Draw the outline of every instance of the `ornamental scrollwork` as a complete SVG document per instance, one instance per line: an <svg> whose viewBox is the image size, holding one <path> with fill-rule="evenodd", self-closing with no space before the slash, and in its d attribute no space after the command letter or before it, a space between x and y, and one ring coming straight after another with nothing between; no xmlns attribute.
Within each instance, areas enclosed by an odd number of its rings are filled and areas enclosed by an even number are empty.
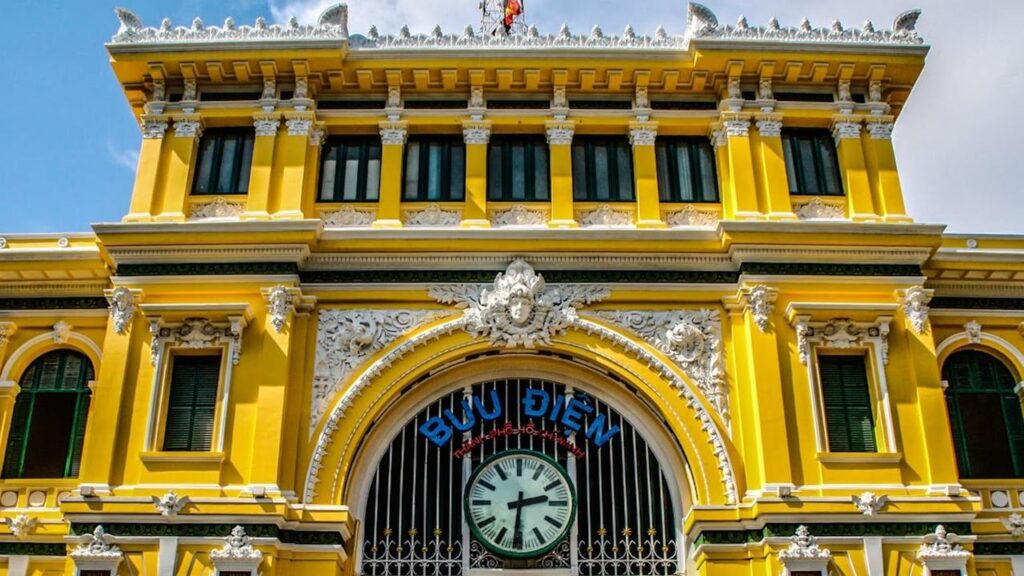
<svg viewBox="0 0 1024 576"><path fill-rule="evenodd" d="M923 335L927 330L930 309L928 305L934 293L933 290L926 289L920 286L915 286L906 290L903 295L902 302L904 313L916 332Z"/></svg>
<svg viewBox="0 0 1024 576"><path fill-rule="evenodd" d="M436 204L431 204L421 210L412 210L406 212L405 225L412 227L449 227L458 226L461 221L461 212L456 210L445 210Z"/></svg>
<svg viewBox="0 0 1024 576"><path fill-rule="evenodd" d="M97 525L93 532L85 536L86 541L69 554L75 561L86 559L120 559L122 555L120 548L110 543L110 537L105 531L101 525Z"/></svg>
<svg viewBox="0 0 1024 576"><path fill-rule="evenodd" d="M667 216L667 224L671 227L705 227L712 228L718 225L719 219L717 215L712 212L699 210L691 205L680 210L672 212Z"/></svg>
<svg viewBox="0 0 1024 576"><path fill-rule="evenodd" d="M799 220L841 220L846 218L846 211L842 206L826 202L815 196L809 201L795 207L795 213Z"/></svg>
<svg viewBox="0 0 1024 576"><path fill-rule="evenodd" d="M812 346L817 346L822 348L843 349L866 347L877 344L882 365L887 365L889 360L888 335L890 331L890 317L879 317L874 323L860 323L847 318L832 319L825 322L810 323L807 317L799 317L795 325L799 357L802 364L807 365L810 360Z"/></svg>
<svg viewBox="0 0 1024 576"><path fill-rule="evenodd" d="M934 533L925 537L925 543L921 544L917 554L917 559L926 566L932 563L945 563L950 561L965 563L971 556L971 552L964 550L960 544L955 543L956 535L948 532L942 525L938 525Z"/></svg>
<svg viewBox="0 0 1024 576"><path fill-rule="evenodd" d="M720 313L716 310L701 309L677 311L597 311L594 316L628 329L642 338L673 360L687 376L691 378L721 416L728 420L728 397L724 366L724 359Z"/></svg>
<svg viewBox="0 0 1024 576"><path fill-rule="evenodd" d="M211 348L226 345L230 351L230 359L233 365L237 365L240 360L242 337L242 331L245 326L244 319L231 317L227 324L216 324L205 318L187 318L175 326L162 326L159 318L150 319L151 349L151 362L153 366L157 365L165 347L169 346L190 349Z"/></svg>
<svg viewBox="0 0 1024 576"><path fill-rule="evenodd" d="M26 514L22 513L12 518L3 518L11 534L18 538L23 538L31 534L36 528L38 524L38 518L29 516Z"/></svg>
<svg viewBox="0 0 1024 576"><path fill-rule="evenodd" d="M743 298L747 309L758 328L762 333L767 332L771 326L771 319L774 309L774 303L777 297L777 290L764 285L759 285L742 291Z"/></svg>
<svg viewBox="0 0 1024 576"><path fill-rule="evenodd" d="M1018 513L1013 513L1001 520L1001 521L1006 529L1014 539L1024 538L1024 516Z"/></svg>
<svg viewBox="0 0 1024 576"><path fill-rule="evenodd" d="M245 25L237 26L233 18L228 17L222 26L206 26L199 18L195 18L189 27L173 26L170 19L164 18L159 27L146 27L136 13L119 7L115 11L121 25L111 40L111 44L133 44L272 40L308 40L329 39L348 40L347 9L344 4L336 4L323 11L315 25L300 25L294 16L284 25L268 25L263 17L259 17L252 26Z"/></svg>
<svg viewBox="0 0 1024 576"><path fill-rule="evenodd" d="M491 221L494 226L501 227L544 226L546 226L548 220L548 216L546 212L542 210L531 210L521 204L516 204L506 210L498 211L492 216Z"/></svg>
<svg viewBox="0 0 1024 576"><path fill-rule="evenodd" d="M175 516L189 503L190 499L188 496L180 497L176 495L173 491L169 491L161 497L151 496L155 508L163 517L171 517Z"/></svg>
<svg viewBox="0 0 1024 576"><path fill-rule="evenodd" d="M581 225L591 227L620 227L631 226L633 222L631 213L625 211L617 210L608 204L602 204L595 209L586 211L580 213L579 218Z"/></svg>
<svg viewBox="0 0 1024 576"><path fill-rule="evenodd" d="M547 286L543 278L526 262L520 259L512 262L503 273L498 274L492 286L472 285L467 284L434 286L428 291L432 297L445 304L453 304L464 310L462 320L464 329L475 336L488 338L491 344L496 346L533 348L540 344L550 344L553 336L563 334L577 320L577 307L598 301L610 295L610 290L604 287L575 285Z"/></svg>
<svg viewBox="0 0 1024 576"><path fill-rule="evenodd" d="M831 557L831 552L827 549L819 547L814 536L810 532L807 526L800 525L790 540L790 544L787 549L779 552L779 558L785 564L791 561L811 560L828 561Z"/></svg>
<svg viewBox="0 0 1024 576"><path fill-rule="evenodd" d="M336 211L322 214L321 218L326 227L366 227L371 225L375 216L375 212L371 210L358 210L350 206L346 206Z"/></svg>
<svg viewBox="0 0 1024 576"><path fill-rule="evenodd" d="M133 292L128 288L122 286L116 288L111 291L109 296L110 306L110 316L112 320L114 329L117 334L122 335L127 332L132 323L137 306Z"/></svg>
<svg viewBox="0 0 1024 576"><path fill-rule="evenodd" d="M329 402L347 379L373 355L415 328L442 315L436 311L426 310L348 310L327 309L319 311L317 333L317 344L314 368L312 404L310 426L311 434L327 409Z"/></svg>
<svg viewBox="0 0 1024 576"><path fill-rule="evenodd" d="M885 495L877 496L873 493L869 491L858 495L853 495L851 499L853 503L862 514L866 516L873 516L881 511L889 503L889 497Z"/></svg>
<svg viewBox="0 0 1024 576"><path fill-rule="evenodd" d="M252 545L251 540L242 526L238 525L231 530L230 535L225 538L225 544L219 549L210 552L210 557L216 563L219 561L251 561L257 565L262 559L262 552L256 549Z"/></svg>
<svg viewBox="0 0 1024 576"><path fill-rule="evenodd" d="M189 220L220 219L236 219L240 217L245 210L245 204L238 202L230 202L223 198L218 196L213 201L192 205L189 216Z"/></svg>
<svg viewBox="0 0 1024 576"><path fill-rule="evenodd" d="M277 333L281 333L284 329L291 313L294 309L293 295L291 290L283 286L277 286L269 290L266 295L267 305L267 312L270 317L272 326Z"/></svg>

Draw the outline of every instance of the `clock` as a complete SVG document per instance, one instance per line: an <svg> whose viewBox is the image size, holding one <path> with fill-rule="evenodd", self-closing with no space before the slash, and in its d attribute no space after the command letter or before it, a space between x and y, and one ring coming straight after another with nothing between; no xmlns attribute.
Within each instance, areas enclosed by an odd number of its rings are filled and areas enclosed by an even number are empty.
<svg viewBox="0 0 1024 576"><path fill-rule="evenodd" d="M466 486L464 501L467 522L475 538L489 550L500 556L512 558L531 558L543 555L552 549L566 536L574 520L576 508L576 496L574 487L564 468L548 456L528 450L510 450L498 454L482 462L472 474Z"/></svg>

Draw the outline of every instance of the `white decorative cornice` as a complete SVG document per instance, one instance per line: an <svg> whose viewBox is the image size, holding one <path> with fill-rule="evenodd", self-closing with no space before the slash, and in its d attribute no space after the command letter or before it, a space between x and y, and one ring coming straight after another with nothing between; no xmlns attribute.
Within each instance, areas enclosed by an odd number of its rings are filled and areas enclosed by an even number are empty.
<svg viewBox="0 0 1024 576"><path fill-rule="evenodd" d="M310 135L314 125L314 122L312 118L291 118L286 121L287 132L289 136L306 136Z"/></svg>
<svg viewBox="0 0 1024 576"><path fill-rule="evenodd" d="M774 304L778 295L778 290L765 285L758 285L748 288L741 288L737 296L738 302L742 305L745 312L749 312L756 325L761 332L767 332L771 327L771 319L774 309Z"/></svg>
<svg viewBox="0 0 1024 576"><path fill-rule="evenodd" d="M197 117L191 117L187 118L182 118L175 120L174 124L175 138L197 138L201 137L203 130L203 125L201 120Z"/></svg>
<svg viewBox="0 0 1024 576"><path fill-rule="evenodd" d="M322 12L316 25L300 25L293 16L286 25L268 25L263 17L257 18L253 26L236 26L233 18L227 18L222 26L207 26L197 17L189 27L174 27L169 19L165 18L159 27L146 27L135 13L122 8L114 9L121 25L111 40L112 45L133 44L131 45L198 43L222 43L256 41L335 40L342 41L348 39L347 8L344 4L336 4Z"/></svg>
<svg viewBox="0 0 1024 576"><path fill-rule="evenodd" d="M763 27L749 25L745 19L741 17L736 26L726 26L720 25L714 13L704 5L690 1L688 10L687 29L687 37L691 39L799 43L920 45L924 43L916 31L916 23L921 10L913 10L902 13L894 21L892 30L876 30L869 20L862 29L845 29L836 20L830 28L813 28L805 17L799 27L782 27L774 17Z"/></svg>
<svg viewBox="0 0 1024 576"><path fill-rule="evenodd" d="M375 211L371 210L358 210L350 206L345 206L336 211L323 213L321 217L326 227L367 227L371 225L375 218Z"/></svg>
<svg viewBox="0 0 1024 576"><path fill-rule="evenodd" d="M572 144L576 125L572 122L555 120L557 121L550 121L546 123L546 137L549 145L568 145Z"/></svg>
<svg viewBox="0 0 1024 576"><path fill-rule="evenodd" d="M869 346L877 343L883 366L888 364L888 338L891 318L883 316L870 323L858 322L845 318L832 319L825 322L810 322L809 318L803 316L795 318L795 324L799 357L802 364L807 365L810 360L812 346L835 349L846 349Z"/></svg>
<svg viewBox="0 0 1024 576"><path fill-rule="evenodd" d="M505 210L495 212L490 219L492 224L497 227L529 227L546 226L548 219L548 213L543 210L531 210L521 204L516 204Z"/></svg>
<svg viewBox="0 0 1024 576"><path fill-rule="evenodd" d="M35 517L29 517L26 513L21 513L14 517L6 517L4 520L11 534L20 539L30 535L36 529L39 520Z"/></svg>
<svg viewBox="0 0 1024 576"><path fill-rule="evenodd" d="M65 344L69 341L73 327L72 325L64 321L58 321L52 326L51 338L54 344Z"/></svg>
<svg viewBox="0 0 1024 576"><path fill-rule="evenodd" d="M756 125L760 136L765 137L780 137L782 132L783 124L781 114L761 114L756 117Z"/></svg>
<svg viewBox="0 0 1024 576"><path fill-rule="evenodd" d="M692 205L687 205L685 208L669 213L666 220L669 227L698 227L713 228L720 222L717 213L708 211L699 210Z"/></svg>
<svg viewBox="0 0 1024 576"><path fill-rule="evenodd" d="M972 319L963 326L969 343L977 345L981 343L983 330L982 325L977 321Z"/></svg>
<svg viewBox="0 0 1024 576"><path fill-rule="evenodd" d="M608 204L601 204L596 209L585 211L581 211L579 215L579 221L582 226L589 227L626 227L634 225L631 212L616 209Z"/></svg>
<svg viewBox="0 0 1024 576"><path fill-rule="evenodd" d="M1015 512L1006 517L1001 519L1003 525L1013 538L1017 539L1024 538L1024 516Z"/></svg>
<svg viewBox="0 0 1024 576"><path fill-rule="evenodd" d="M106 292L106 296L110 304L110 315L115 332L122 335L126 333L131 326L137 309L136 292L124 286L120 286Z"/></svg>
<svg viewBox="0 0 1024 576"><path fill-rule="evenodd" d="M162 139L165 137L169 124L168 119L144 119L141 123L142 134L144 139Z"/></svg>
<svg viewBox="0 0 1024 576"><path fill-rule="evenodd" d="M873 516L878 513L888 504L889 499L887 495L877 496L873 493L868 491L859 495L853 495L851 498L852 502L863 515L868 516Z"/></svg>
<svg viewBox="0 0 1024 576"><path fill-rule="evenodd" d="M408 134L408 127L406 122L392 122L380 122L379 127L380 133L383 145L405 145Z"/></svg>
<svg viewBox="0 0 1024 576"><path fill-rule="evenodd" d="M222 197L218 196L213 201L201 203L195 203L191 205L188 220L195 220L222 219L224 220L233 219L239 219L245 210L245 204L240 202L230 202Z"/></svg>
<svg viewBox="0 0 1024 576"><path fill-rule="evenodd" d="M550 345L552 336L563 334L577 317L577 307L598 301L611 295L608 287L577 285L561 285L549 288L542 277L524 260L514 260L503 273L499 273L492 286L466 284L433 286L429 290L430 295L442 303L455 305L463 310L462 325L465 330L476 337L487 338L492 345L510 348L520 347L533 348L540 344Z"/></svg>
<svg viewBox="0 0 1024 576"><path fill-rule="evenodd" d="M424 310L401 310L383 309L343 310L321 309L318 316L317 345L314 366L313 389L309 432L312 434L333 398L350 377L372 356L399 338L421 325L444 315L438 311Z"/></svg>
<svg viewBox="0 0 1024 576"><path fill-rule="evenodd" d="M255 130L255 135L258 137L271 137L276 136L278 130L281 122L279 118L275 116L261 116L255 116L253 122Z"/></svg>
<svg viewBox="0 0 1024 576"><path fill-rule="evenodd" d="M489 141L491 133L491 123L486 121L475 121L463 122L463 131L464 143L467 145L486 145Z"/></svg>
<svg viewBox="0 0 1024 576"><path fill-rule="evenodd" d="M228 323L214 323L205 318L187 318L177 325L162 325L159 317L150 318L151 350L151 363L156 366L163 350L168 346L189 349L200 349L226 346L230 349L232 365L237 365L240 359L242 332L246 325L243 317L230 317Z"/></svg>
<svg viewBox="0 0 1024 576"><path fill-rule="evenodd" d="M461 34L445 34L438 26L429 34L412 34L406 25L395 35L380 35L374 26L366 36L353 36L349 39L352 50L382 50L415 48L478 51L482 50L535 49L659 49L680 50L685 48L686 40L683 36L669 36L660 26L653 36L638 35L628 26L621 36L607 36L596 26L589 34L579 35L572 34L567 26L563 25L557 34L541 35L535 26L530 26L525 34L477 35L472 26L467 26Z"/></svg>
<svg viewBox="0 0 1024 576"><path fill-rule="evenodd" d="M859 139L861 136L861 131L862 125L859 119L855 117L844 115L838 115L833 118L832 134L837 143L842 140L847 139Z"/></svg>
<svg viewBox="0 0 1024 576"><path fill-rule="evenodd" d="M656 142L658 126L656 122L632 122L629 127L629 141L632 146L654 146Z"/></svg>
<svg viewBox="0 0 1024 576"><path fill-rule="evenodd" d="M972 554L954 542L958 539L955 534L948 533L942 525L938 525L934 533L925 537L925 541L920 547L917 553L917 560L924 565L929 572L940 570L957 570L962 572L966 568L966 564Z"/></svg>
<svg viewBox="0 0 1024 576"><path fill-rule="evenodd" d="M813 197L809 201L802 203L794 203L794 212L799 220L846 220L846 212L844 207L838 204L827 202L818 197Z"/></svg>
<svg viewBox="0 0 1024 576"><path fill-rule="evenodd" d="M602 311L593 313L594 316L632 331L670 358L690 377L723 419L729 420L728 392L725 376L721 321L719 310L696 310L672 311L637 310L633 311Z"/></svg>
<svg viewBox="0 0 1024 576"><path fill-rule="evenodd" d="M409 210L405 211L405 225L411 227L451 227L458 226L461 221L461 211L455 210L445 210L436 204L430 204L426 208L418 210Z"/></svg>
<svg viewBox="0 0 1024 576"><path fill-rule="evenodd" d="M174 517L189 503L190 499L188 496L178 497L173 491L169 491L161 497L151 496L155 508L163 517Z"/></svg>
<svg viewBox="0 0 1024 576"><path fill-rule="evenodd" d="M923 335L927 330L929 314L930 309L928 305L934 294L934 290L926 289L921 286L915 286L903 291L897 291L897 297L903 308L904 313L916 332Z"/></svg>

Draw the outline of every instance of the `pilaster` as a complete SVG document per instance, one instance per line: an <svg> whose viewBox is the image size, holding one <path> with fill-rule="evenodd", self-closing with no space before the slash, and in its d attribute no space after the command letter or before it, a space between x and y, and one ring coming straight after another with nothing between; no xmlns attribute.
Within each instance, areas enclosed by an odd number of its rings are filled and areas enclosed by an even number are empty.
<svg viewBox="0 0 1024 576"><path fill-rule="evenodd" d="M401 215L401 202L404 154L404 148L408 133L408 124L403 121L386 121L379 124L382 141L382 153L381 178L377 219L372 226L376 228L398 228L402 226Z"/></svg>
<svg viewBox="0 0 1024 576"><path fill-rule="evenodd" d="M0 371L4 366L6 356L6 352L11 339L17 331L18 327L16 323L8 321L0 322Z"/></svg>
<svg viewBox="0 0 1024 576"><path fill-rule="evenodd" d="M242 218L252 220L264 220L270 218L270 207L275 144L281 121L277 114L260 113L254 116L255 140L253 147L252 160L247 201L247 208Z"/></svg>
<svg viewBox="0 0 1024 576"><path fill-rule="evenodd" d="M308 112L285 113L286 132L281 138L277 163L280 167L280 176L271 205L274 219L302 219L304 215L302 210L304 195L307 189L306 182L310 178L311 166L308 155L310 149L311 137L316 121L314 115ZM320 150L317 145L313 150ZM316 164L315 158L312 164Z"/></svg>
<svg viewBox="0 0 1024 576"><path fill-rule="evenodd" d="M633 153L637 211L636 227L641 228L663 228L668 227L661 217L655 149L657 130L657 123L648 121L630 122L630 141Z"/></svg>
<svg viewBox="0 0 1024 576"><path fill-rule="evenodd" d="M575 218L573 200L572 153L572 140L574 136L575 122L564 120L554 120L546 122L546 134L550 152L551 192L551 218L548 225L553 228L574 228L578 226Z"/></svg>
<svg viewBox="0 0 1024 576"><path fill-rule="evenodd" d="M158 211L155 202L158 198L158 189L162 154L164 149L166 134L170 125L169 117L154 115L143 115L141 127L143 138L140 150L135 180L129 212L123 219L126 222L145 222L152 221L154 213Z"/></svg>
<svg viewBox="0 0 1024 576"><path fill-rule="evenodd" d="M850 115L841 114L833 117L832 131L835 139L838 159L848 205L847 214L852 221L873 221L878 220L872 200L866 161L862 144L862 125L859 117Z"/></svg>
<svg viewBox="0 0 1024 576"><path fill-rule="evenodd" d="M886 222L911 222L912 220L906 213L902 189L896 165L895 153L892 144L893 116L875 116L867 117L866 160L872 179L872 187L874 204L879 216Z"/></svg>
<svg viewBox="0 0 1024 576"><path fill-rule="evenodd" d="M193 173L198 143L203 131L203 122L199 115L185 114L174 118L174 133L169 142L169 154L166 167L166 175L161 207L154 219L158 221L180 221L185 219L185 203L191 191Z"/></svg>
<svg viewBox="0 0 1024 576"><path fill-rule="evenodd" d="M760 203L762 212L771 220L795 220L796 216L793 212L787 176L783 145L781 135L783 123L782 115L775 113L764 113L756 115L756 124L758 131L758 150L759 154L758 170L760 171L761 189Z"/></svg>
<svg viewBox="0 0 1024 576"><path fill-rule="evenodd" d="M487 163L488 145L491 132L491 122L483 120L473 120L463 122L463 132L466 151L466 197L461 226L465 228L489 228L490 224L487 215Z"/></svg>
<svg viewBox="0 0 1024 576"><path fill-rule="evenodd" d="M752 150L749 132L751 123L749 114L732 112L723 112L721 118L721 127L724 131L727 142L727 159L729 174L729 181L722 198L724 219L742 220L749 219L761 219L762 215L758 209Z"/></svg>
<svg viewBox="0 0 1024 576"><path fill-rule="evenodd" d="M7 438L10 431L15 401L21 389L18 383L13 381L0 381L0 462L2 462L5 456L7 444Z"/></svg>

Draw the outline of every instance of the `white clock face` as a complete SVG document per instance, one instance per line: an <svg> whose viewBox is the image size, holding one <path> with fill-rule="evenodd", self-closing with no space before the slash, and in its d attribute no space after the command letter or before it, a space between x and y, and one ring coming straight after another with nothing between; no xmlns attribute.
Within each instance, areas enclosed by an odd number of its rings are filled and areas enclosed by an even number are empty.
<svg viewBox="0 0 1024 576"><path fill-rule="evenodd" d="M574 489L565 471L551 459L538 453L526 451L509 451L492 458L481 464L472 476L466 490L465 505L468 522L476 538L490 550L500 555L512 557L530 557L542 555L551 549L565 536L572 524L575 511L575 496Z"/></svg>

